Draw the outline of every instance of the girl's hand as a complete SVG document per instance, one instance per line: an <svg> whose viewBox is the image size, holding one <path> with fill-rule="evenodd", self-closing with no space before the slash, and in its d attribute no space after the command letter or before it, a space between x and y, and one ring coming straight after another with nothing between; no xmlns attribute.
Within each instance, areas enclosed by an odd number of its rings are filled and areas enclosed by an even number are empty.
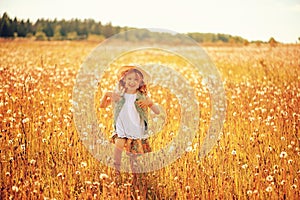
<svg viewBox="0 0 300 200"><path fill-rule="evenodd" d="M146 98L148 99L138 100L137 102L138 106L139 106L144 109L148 108L146 107L150 107L154 104L153 103L150 99Z"/></svg>
<svg viewBox="0 0 300 200"><path fill-rule="evenodd" d="M146 109L148 107L156 114L160 114L160 111L158 106L154 104L152 100L148 97L145 99L139 100L137 101L137 105L141 107L142 109Z"/></svg>
<svg viewBox="0 0 300 200"><path fill-rule="evenodd" d="M119 101L121 97L119 93L111 92L109 93L111 93L110 96L114 102L118 102Z"/></svg>
<svg viewBox="0 0 300 200"><path fill-rule="evenodd" d="M100 108L106 108L111 102L111 92L106 92L100 102Z"/></svg>

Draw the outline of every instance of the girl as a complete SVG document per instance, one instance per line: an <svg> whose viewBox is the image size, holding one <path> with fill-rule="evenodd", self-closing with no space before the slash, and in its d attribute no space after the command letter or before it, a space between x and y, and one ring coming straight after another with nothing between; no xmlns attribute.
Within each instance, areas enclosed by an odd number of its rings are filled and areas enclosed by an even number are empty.
<svg viewBox="0 0 300 200"><path fill-rule="evenodd" d="M115 131L114 140L116 147L114 153L115 167L119 172L120 166L122 149L126 146L128 152L143 153L150 150L149 149L145 149L147 136L148 122L147 113L149 108L156 114L160 113L159 109L147 95L147 88L145 82L148 81L150 76L143 70L136 66L124 66L119 71L119 77L118 92L106 92L100 103L100 107L103 108L107 107L110 103L114 103L114 125Z"/></svg>

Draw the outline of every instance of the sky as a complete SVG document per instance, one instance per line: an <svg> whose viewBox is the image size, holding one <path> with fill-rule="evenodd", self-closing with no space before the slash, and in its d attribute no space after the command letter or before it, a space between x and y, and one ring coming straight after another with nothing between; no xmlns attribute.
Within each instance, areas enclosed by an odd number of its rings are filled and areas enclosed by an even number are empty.
<svg viewBox="0 0 300 200"><path fill-rule="evenodd" d="M267 41L272 37L279 42L289 43L293 43L297 42L300 35L300 0L199 0L98 0L0 0L0 16L6 11L10 18L25 19L29 19L33 22L40 18L49 19L93 19L104 24L111 22L113 26L126 26L138 28L157 28L168 29L180 33L196 32L207 33L220 33L229 34L235 36L240 36L250 41L258 40Z"/></svg>

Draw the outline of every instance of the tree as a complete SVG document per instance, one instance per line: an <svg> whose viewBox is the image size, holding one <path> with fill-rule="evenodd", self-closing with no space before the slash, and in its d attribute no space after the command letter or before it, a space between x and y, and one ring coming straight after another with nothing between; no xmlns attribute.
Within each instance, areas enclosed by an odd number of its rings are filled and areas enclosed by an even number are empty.
<svg viewBox="0 0 300 200"><path fill-rule="evenodd" d="M68 32L66 22L67 21L64 20L60 21L59 25L60 23L59 27L60 26L59 32L60 30L60 34L62 37L66 37Z"/></svg>
<svg viewBox="0 0 300 200"><path fill-rule="evenodd" d="M105 38L107 38L113 35L114 33L113 28L111 23L106 24L103 28L102 33L103 34Z"/></svg>
<svg viewBox="0 0 300 200"><path fill-rule="evenodd" d="M222 34L217 34L217 36L218 40L224 42L228 42L229 40L229 39L228 35Z"/></svg>
<svg viewBox="0 0 300 200"><path fill-rule="evenodd" d="M82 23L79 23L78 30L77 28L78 31L77 32L78 36L87 37L88 35L88 26L86 22Z"/></svg>
<svg viewBox="0 0 300 200"><path fill-rule="evenodd" d="M276 46L278 42L272 37L271 37L268 42L270 45L270 46L275 47Z"/></svg>
<svg viewBox="0 0 300 200"><path fill-rule="evenodd" d="M34 33L34 29L32 24L28 18L25 24L26 30L27 35L28 34L30 33L33 34Z"/></svg>
<svg viewBox="0 0 300 200"><path fill-rule="evenodd" d="M42 30L46 35L48 37L52 37L54 34L54 30L52 26L52 23L47 20L46 22L45 20L44 28Z"/></svg>
<svg viewBox="0 0 300 200"><path fill-rule="evenodd" d="M101 22L99 22L94 24L93 24L91 28L91 32L92 34L101 35L102 33L102 26Z"/></svg>
<svg viewBox="0 0 300 200"><path fill-rule="evenodd" d="M16 31L19 38L20 37L25 37L27 34L26 25L24 21L22 20L21 22L17 23Z"/></svg>
<svg viewBox="0 0 300 200"><path fill-rule="evenodd" d="M38 19L34 25L34 35L38 32L42 32L44 27L43 28L44 24L44 20L42 19Z"/></svg>
<svg viewBox="0 0 300 200"><path fill-rule="evenodd" d="M40 31L38 32L37 32L35 36L36 38L36 40L43 41L43 40L47 40L47 37L45 33L41 31Z"/></svg>
<svg viewBox="0 0 300 200"><path fill-rule="evenodd" d="M59 40L63 39L60 30L61 32L61 27L62 26L59 25L55 26L55 28L53 38L55 40Z"/></svg>
<svg viewBox="0 0 300 200"><path fill-rule="evenodd" d="M14 36L14 32L12 24L12 20L11 20L6 12L5 12L2 17L0 23L0 36L3 37L12 37Z"/></svg>

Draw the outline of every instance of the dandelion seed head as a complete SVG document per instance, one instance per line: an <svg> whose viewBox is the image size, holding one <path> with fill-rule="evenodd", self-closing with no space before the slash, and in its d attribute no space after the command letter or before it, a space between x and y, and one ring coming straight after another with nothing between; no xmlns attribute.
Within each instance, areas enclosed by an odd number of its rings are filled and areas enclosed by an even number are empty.
<svg viewBox="0 0 300 200"><path fill-rule="evenodd" d="M236 150L232 150L231 154L234 155L236 155L237 151L236 153Z"/></svg>
<svg viewBox="0 0 300 200"><path fill-rule="evenodd" d="M84 167L82 168L87 167L87 162L83 162L85 161L81 162L81 167Z"/></svg>
<svg viewBox="0 0 300 200"><path fill-rule="evenodd" d="M13 187L12 185L12 191L17 192L19 191L19 188L18 187L14 185Z"/></svg>
<svg viewBox="0 0 300 200"><path fill-rule="evenodd" d="M100 179L103 180L110 178L109 177L107 174L103 173L100 174Z"/></svg>
<svg viewBox="0 0 300 200"><path fill-rule="evenodd" d="M26 118L22 120L23 125L24 124L28 122L29 122L29 118Z"/></svg>
<svg viewBox="0 0 300 200"><path fill-rule="evenodd" d="M249 165L245 164L243 165L242 166L243 170L244 169L248 168L248 166Z"/></svg>
<svg viewBox="0 0 300 200"><path fill-rule="evenodd" d="M292 189L296 189L297 187L296 183L295 185L294 183L291 187Z"/></svg>
<svg viewBox="0 0 300 200"><path fill-rule="evenodd" d="M190 187L188 184L185 188L186 191L189 192L191 188Z"/></svg>
<svg viewBox="0 0 300 200"><path fill-rule="evenodd" d="M94 181L96 182L93 182L94 187L95 186L99 186L100 184L101 183Z"/></svg>
<svg viewBox="0 0 300 200"><path fill-rule="evenodd" d="M273 177L270 175L266 177L266 180L269 182L273 181Z"/></svg>
<svg viewBox="0 0 300 200"><path fill-rule="evenodd" d="M186 152L191 152L193 150L192 146L189 146L186 148Z"/></svg>
<svg viewBox="0 0 300 200"><path fill-rule="evenodd" d="M270 186L269 185L266 189L266 192L272 192L273 190L274 189Z"/></svg>
<svg viewBox="0 0 300 200"><path fill-rule="evenodd" d="M90 185L93 183L90 181L85 181L85 184Z"/></svg>
<svg viewBox="0 0 300 200"><path fill-rule="evenodd" d="M274 149L270 146L268 147L269 151L272 151Z"/></svg>
<svg viewBox="0 0 300 200"><path fill-rule="evenodd" d="M168 153L169 151L169 153L174 151L175 150L175 146L173 145L172 144L169 148Z"/></svg>
<svg viewBox="0 0 300 200"><path fill-rule="evenodd" d="M252 190L247 190L247 195L252 195L253 194Z"/></svg>
<svg viewBox="0 0 300 200"><path fill-rule="evenodd" d="M36 162L36 160L32 159L30 161L31 166L32 164L33 166Z"/></svg>
<svg viewBox="0 0 300 200"><path fill-rule="evenodd" d="M26 148L25 144L22 144L21 147L22 150L25 150Z"/></svg>
<svg viewBox="0 0 300 200"><path fill-rule="evenodd" d="M288 156L287 153L283 151L283 152L280 153L280 158L286 158Z"/></svg>

